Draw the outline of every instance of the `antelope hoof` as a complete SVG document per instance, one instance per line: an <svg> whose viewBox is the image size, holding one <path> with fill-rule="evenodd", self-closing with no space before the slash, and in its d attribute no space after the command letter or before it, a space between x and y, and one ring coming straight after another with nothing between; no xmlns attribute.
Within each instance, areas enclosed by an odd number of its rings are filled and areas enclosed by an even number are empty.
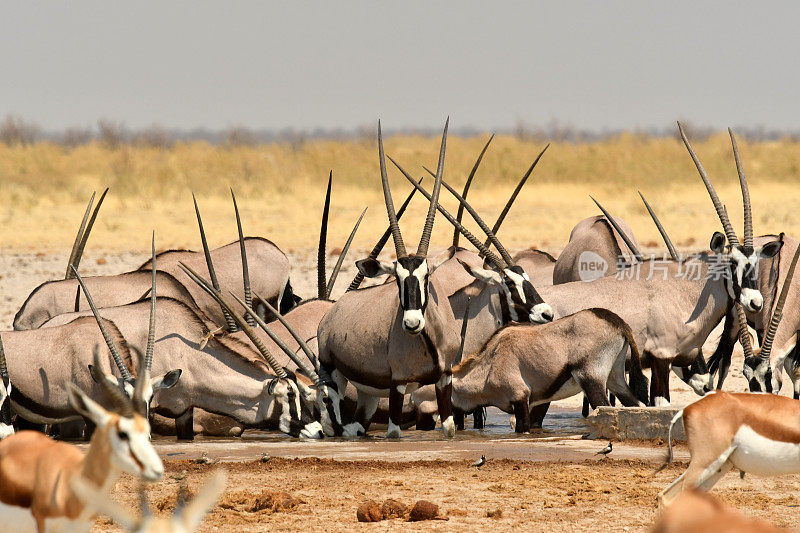
<svg viewBox="0 0 800 533"><path fill-rule="evenodd" d="M359 422L353 422L348 424L343 427L343 437L350 437L365 436L366 432L364 428Z"/></svg>
<svg viewBox="0 0 800 533"><path fill-rule="evenodd" d="M387 431L386 438L391 439L399 439L401 436L401 428L393 423L390 418Z"/></svg>
<svg viewBox="0 0 800 533"><path fill-rule="evenodd" d="M446 438L454 438L456 430L454 421L452 416L448 416L445 420L442 421L442 430Z"/></svg>
<svg viewBox="0 0 800 533"><path fill-rule="evenodd" d="M654 400L654 406L659 407L669 406L671 404L670 403L667 399L663 397L657 396Z"/></svg>

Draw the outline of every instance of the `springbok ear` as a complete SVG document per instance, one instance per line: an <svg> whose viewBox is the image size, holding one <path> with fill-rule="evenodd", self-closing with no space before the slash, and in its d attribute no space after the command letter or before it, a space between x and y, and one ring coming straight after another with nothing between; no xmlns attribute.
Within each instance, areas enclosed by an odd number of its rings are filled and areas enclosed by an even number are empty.
<svg viewBox="0 0 800 533"><path fill-rule="evenodd" d="M758 250L758 254L760 258L771 258L775 256L781 249L784 244L782 240L776 240L768 243L763 246Z"/></svg>
<svg viewBox="0 0 800 533"><path fill-rule="evenodd" d="M182 369L176 369L170 371L162 376L152 379L151 386L154 391L161 389L167 389L171 388L175 386L179 380L182 373Z"/></svg>
<svg viewBox="0 0 800 533"><path fill-rule="evenodd" d="M395 273L395 269L393 264L379 261L375 259L368 258L363 260L356 261L356 265L360 273L366 277L373 278L385 274L391 275Z"/></svg>
<svg viewBox="0 0 800 533"><path fill-rule="evenodd" d="M91 399L73 383L69 382L67 383L68 399L70 406L83 416L89 419L97 426L103 426L110 420L110 413L97 403Z"/></svg>
<svg viewBox="0 0 800 533"><path fill-rule="evenodd" d="M725 249L726 238L722 233L717 231L712 236L709 247L714 253L719 254L723 254Z"/></svg>
<svg viewBox="0 0 800 533"><path fill-rule="evenodd" d="M502 278L500 274L493 270L484 269L476 267L472 267L460 259L456 259L462 267L471 275L477 279L489 284L493 284L498 285L502 284Z"/></svg>

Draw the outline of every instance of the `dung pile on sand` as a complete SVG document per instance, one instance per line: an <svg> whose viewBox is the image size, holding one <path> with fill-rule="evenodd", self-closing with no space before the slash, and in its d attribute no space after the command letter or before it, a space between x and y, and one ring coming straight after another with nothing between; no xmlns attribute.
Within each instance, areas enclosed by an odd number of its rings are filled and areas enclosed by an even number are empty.
<svg viewBox="0 0 800 533"><path fill-rule="evenodd" d="M426 500L419 500L410 508L401 501L393 499L387 499L381 506L373 500L368 500L360 504L357 509L357 518L359 522L375 522L397 518L403 519L412 522L430 520L449 520L445 513L441 513L438 505Z"/></svg>

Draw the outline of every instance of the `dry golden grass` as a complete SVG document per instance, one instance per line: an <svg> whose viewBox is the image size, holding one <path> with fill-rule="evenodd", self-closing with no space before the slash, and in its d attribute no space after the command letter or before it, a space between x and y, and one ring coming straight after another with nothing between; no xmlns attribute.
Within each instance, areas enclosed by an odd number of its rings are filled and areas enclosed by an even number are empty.
<svg viewBox="0 0 800 533"><path fill-rule="evenodd" d="M223 148L201 143L179 144L167 150L126 146L112 150L96 143L69 149L50 143L10 147L0 144L0 182L4 196L0 242L3 249L68 250L91 190L112 187L89 246L112 250L147 249L150 229L156 229L159 248L199 246L189 191L196 191L212 245L228 242L236 237L228 186L237 191L246 233L267 236L284 249L305 249L315 246L327 172L335 171L329 246L340 246L361 209L370 206L355 247L367 249L387 224L378 177L378 159L374 139L345 141L317 141L298 146L276 144L260 146ZM592 194L616 215L626 218L643 244L657 247L661 243L635 191L639 189L648 197L677 243L690 248L704 247L719 223L685 148L675 139L623 136L591 144L554 143L544 156L503 227L501 237L512 249L533 245L556 251L563 246L574 223L598 212L587 195ZM757 232L800 232L800 218L792 216L800 198L797 177L800 166L800 143L789 140L757 143L739 142L750 184ZM469 198L491 224L517 181L544 145L507 136L497 136L488 151ZM741 220L741 199L728 137L720 134L694 144L738 228ZM386 150L415 175L423 176L421 165L435 166L439 139L401 136L386 139ZM487 137L448 139L446 176L459 189ZM402 225L410 244L417 240L427 205L417 198ZM395 169L390 168L394 195L398 204L411 188ZM452 229L440 217L433 246L448 246ZM455 202L443 191L443 205L455 212Z"/></svg>

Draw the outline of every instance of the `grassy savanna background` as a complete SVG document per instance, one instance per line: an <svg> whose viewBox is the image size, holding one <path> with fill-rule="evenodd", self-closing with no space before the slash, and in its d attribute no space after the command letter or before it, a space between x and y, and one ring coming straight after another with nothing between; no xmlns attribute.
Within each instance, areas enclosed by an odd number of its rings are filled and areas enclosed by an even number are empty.
<svg viewBox="0 0 800 533"><path fill-rule="evenodd" d="M251 146L216 146L202 142L179 143L165 149L123 145L112 148L98 141L71 148L48 142L11 146L0 144L0 184L4 196L0 212L0 248L7 250L68 251L90 193L108 186L112 187L88 245L95 250L147 250L151 228L156 230L158 247L200 248L190 191L196 192L211 245L232 241L236 234L228 187L237 193L246 234L267 236L288 252L316 246L325 183L330 169L335 174L328 247L340 246L362 208L370 207L354 246L361 251L371 246L388 221L382 201L375 138L337 141L310 141L300 144L279 143ZM601 141L579 144L553 143L538 165L499 234L509 248L535 246L557 252L563 247L576 221L599 212L587 195L592 194L617 216L625 217L644 246L661 248L661 242L637 194L637 189L644 193L679 246L694 249L706 247L710 234L720 226L690 157L679 140L624 134ZM800 201L800 143L791 139L754 143L738 140L750 187L757 233L780 232L800 233L800 218L794 216ZM540 141L498 135L490 145L468 198L491 225L518 180L545 144ZM693 143L739 230L741 226L741 199L729 138L723 132ZM435 137L392 136L385 139L386 151L417 177L424 175L421 165L435 168L439 139ZM478 153L489 135L448 139L445 179L460 190ZM401 225L410 247L416 245L427 204L418 194ZM390 163L389 170L396 204L400 203L411 187ZM437 219L433 248L448 246L452 229L442 217ZM443 190L442 203L454 213L456 202Z"/></svg>

